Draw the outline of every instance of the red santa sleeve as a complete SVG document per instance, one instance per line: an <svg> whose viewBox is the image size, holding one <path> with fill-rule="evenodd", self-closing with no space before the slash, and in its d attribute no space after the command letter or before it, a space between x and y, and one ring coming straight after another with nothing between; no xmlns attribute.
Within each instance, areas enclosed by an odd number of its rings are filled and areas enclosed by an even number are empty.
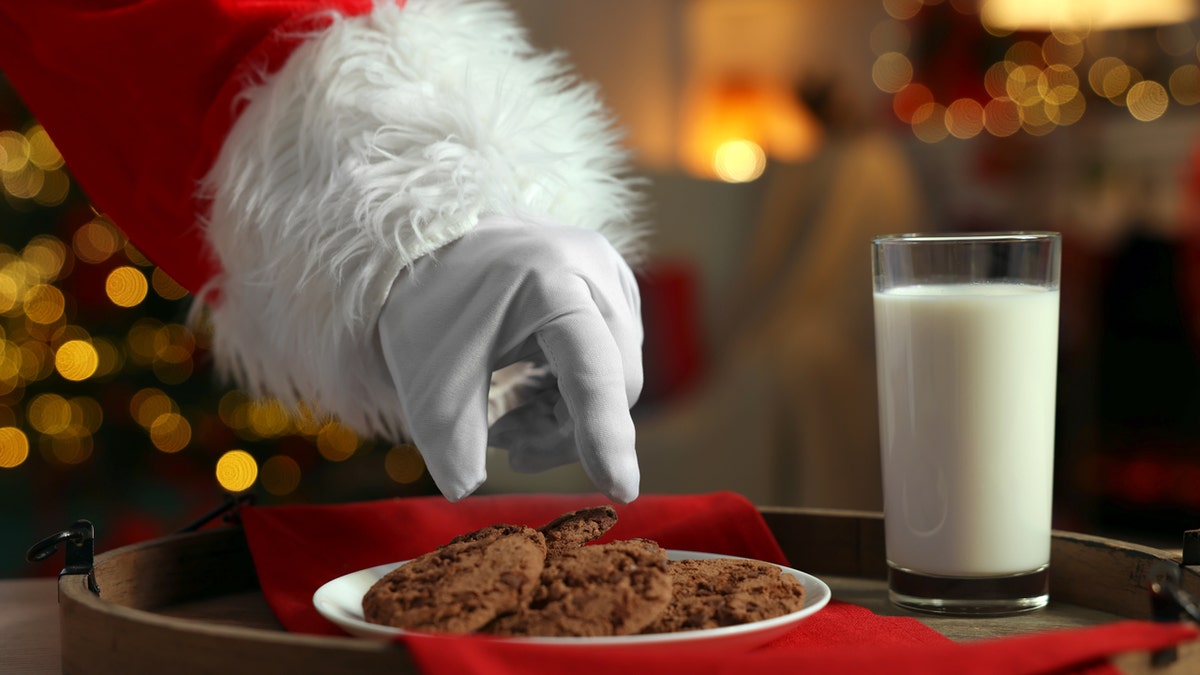
<svg viewBox="0 0 1200 675"><path fill-rule="evenodd" d="M397 273L414 261L465 234L485 215L509 215L597 230L628 258L641 238L632 221L636 200L617 133L593 88L575 82L561 57L534 51L510 10L494 0L159 0L39 0L0 5L0 67L55 141L80 185L147 256L209 306L217 366L251 391L332 413L359 430L397 436L404 428L375 334L376 320Z"/></svg>

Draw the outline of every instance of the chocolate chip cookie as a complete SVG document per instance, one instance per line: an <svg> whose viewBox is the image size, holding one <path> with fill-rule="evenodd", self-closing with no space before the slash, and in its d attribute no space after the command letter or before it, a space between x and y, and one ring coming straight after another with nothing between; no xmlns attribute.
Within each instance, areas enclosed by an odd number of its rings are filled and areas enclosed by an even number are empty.
<svg viewBox="0 0 1200 675"><path fill-rule="evenodd" d="M669 566L673 587L673 599L664 612L642 632L659 633L715 628L753 622L780 616L801 609L804 603L805 588L795 577L784 573L776 566L751 560L724 558L721 559L670 561Z"/></svg>
<svg viewBox="0 0 1200 675"><path fill-rule="evenodd" d="M529 606L509 616L499 618L483 630L489 633L513 636L612 636L637 634L654 621L670 603L672 592L665 551L653 542L645 540L626 540L617 542L573 548L548 558L539 586Z"/></svg>
<svg viewBox="0 0 1200 675"><path fill-rule="evenodd" d="M546 557L545 537L536 530L524 526L496 525L457 537L449 543L400 566L377 581L363 597L364 617L368 622L412 630L464 633L476 631L500 616L510 614L528 606L540 584Z"/></svg>
<svg viewBox="0 0 1200 675"><path fill-rule="evenodd" d="M613 506L603 505L570 512L556 518L538 529L545 536L548 554L552 556L577 548L597 539L607 532L617 521L617 515Z"/></svg>

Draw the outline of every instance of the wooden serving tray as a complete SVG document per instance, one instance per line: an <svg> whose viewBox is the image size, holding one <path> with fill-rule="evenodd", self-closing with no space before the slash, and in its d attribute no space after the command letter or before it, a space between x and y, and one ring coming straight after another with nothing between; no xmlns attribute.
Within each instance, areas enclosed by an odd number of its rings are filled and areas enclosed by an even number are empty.
<svg viewBox="0 0 1200 675"><path fill-rule="evenodd" d="M285 632L276 621L259 589L251 557L241 528L227 527L171 536L116 549L96 556L95 575L101 596L88 591L85 575L63 575L59 581L63 673L79 674L275 672L299 673L376 671L394 673L417 673L404 647L345 637L309 636ZM1000 618L952 618L914 614L889 605L886 595L882 515L875 513L764 507L764 517L794 568L822 577L831 586L835 598L868 607L880 614L912 615L951 638L963 640L1107 623L1127 618L1150 619L1152 610L1149 585L1164 563L1180 570L1183 589L1200 596L1200 566L1180 567L1178 554L1102 538L1057 531L1053 533L1049 608L1034 613ZM1127 653L1113 662L1127 674L1177 675L1200 672L1199 639L1167 654Z"/></svg>

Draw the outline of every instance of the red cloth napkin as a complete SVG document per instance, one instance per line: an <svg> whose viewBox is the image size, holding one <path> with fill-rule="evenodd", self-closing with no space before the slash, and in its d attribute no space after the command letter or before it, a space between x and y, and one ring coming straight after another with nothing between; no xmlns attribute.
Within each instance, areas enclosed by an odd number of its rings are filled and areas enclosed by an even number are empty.
<svg viewBox="0 0 1200 675"><path fill-rule="evenodd" d="M585 657L578 647L521 644L479 636L421 636L403 640L424 674L563 672L579 675L619 671L670 673L870 673L1047 675L1116 672L1106 664L1106 656L1135 649L1158 649L1197 637L1189 625L1125 622L1098 627L963 644L952 642L912 618L879 616L863 608L835 600L782 637L753 651L708 650L698 645L625 648L587 648ZM314 590L331 579L367 567L408 559L432 550L457 535L494 523L540 525L564 512L607 502L594 494L474 497L452 504L439 497L409 498L341 505L252 507L242 509L242 521L265 597L283 626L294 632L336 635L342 632L319 615L311 603ZM646 537L668 548L750 557L783 564L787 562L756 507L733 492L680 496L645 495L629 505L616 506L619 521L603 540Z"/></svg>

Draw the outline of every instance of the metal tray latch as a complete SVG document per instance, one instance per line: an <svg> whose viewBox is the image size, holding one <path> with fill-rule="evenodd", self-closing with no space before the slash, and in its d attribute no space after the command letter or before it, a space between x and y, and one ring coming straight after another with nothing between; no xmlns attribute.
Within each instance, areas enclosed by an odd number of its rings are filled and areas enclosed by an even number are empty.
<svg viewBox="0 0 1200 675"><path fill-rule="evenodd" d="M60 543L66 543L65 554L66 564L59 575L60 579L63 575L86 575L88 590L99 596L100 590L94 576L94 545L95 533L93 525L90 521L82 519L76 521L71 527L53 534L34 544L26 553L26 560L31 563L47 559L56 552Z"/></svg>
<svg viewBox="0 0 1200 675"><path fill-rule="evenodd" d="M1150 586L1152 618L1156 621L1164 622L1191 621L1200 625L1200 601L1182 587L1181 567L1200 565L1200 530L1191 530L1184 533L1184 541L1182 558L1179 564L1163 561L1155 565ZM1151 664L1157 667L1165 666L1175 661L1178 656L1176 648L1168 648L1151 654Z"/></svg>

